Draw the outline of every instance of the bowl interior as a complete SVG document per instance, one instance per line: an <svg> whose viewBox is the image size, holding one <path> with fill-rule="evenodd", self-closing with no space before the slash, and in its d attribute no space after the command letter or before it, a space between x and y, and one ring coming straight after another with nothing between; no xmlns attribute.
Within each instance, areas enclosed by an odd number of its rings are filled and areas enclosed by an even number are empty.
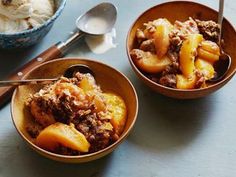
<svg viewBox="0 0 236 177"><path fill-rule="evenodd" d="M100 85L102 90L106 92L112 92L117 94L121 96L124 100L127 106L128 115L127 116L127 120L124 131L119 140L107 148L97 152L86 155L78 156L66 156L54 154L44 150L38 147L33 144L34 140L30 137L25 128L29 124L34 124L32 117L29 111L26 107L25 104L30 95L38 91L43 85L38 85L22 86L18 87L15 92L12 99L12 117L16 128L20 134L30 145L32 147L40 153L46 156L55 160L63 161L68 162L80 162L92 160L100 157L113 150L128 134L134 123L136 119L138 106L136 93L133 87L126 77L119 72L112 68L104 64L93 61L82 59L77 59L70 58L52 61L42 65L34 69L24 77L28 79L33 78L55 78L63 74L66 69L70 66L76 64L84 64L89 66L94 72L96 81Z"/></svg>
<svg viewBox="0 0 236 177"><path fill-rule="evenodd" d="M236 32L233 26L229 22L228 20L224 19L223 24L223 37L225 44L223 47L224 51L230 55L232 59L232 64L227 74L223 80L204 89L200 89L195 89L191 91L187 91L176 89L172 89L153 82L144 75L135 65L130 57L129 53L133 48L137 48L137 42L135 39L135 35L137 28L143 28L143 23L159 18L167 18L172 24L177 20L182 21L186 21L189 17L196 18L202 20L213 20L217 22L218 13L214 10L204 5L193 2L187 1L172 1L170 2L164 3L153 7L149 9L139 16L130 29L127 38L127 51L130 62L137 75L148 85L153 88L153 89L163 93L165 95L177 98L183 98L182 92L186 92L183 94L188 98L205 96L206 94L219 88L225 84L236 72L236 50L234 50L235 43L236 39ZM194 96L192 93L192 91L196 93ZM197 93L201 90L201 94ZM186 94L190 94L187 97ZM175 94L180 94L179 96Z"/></svg>

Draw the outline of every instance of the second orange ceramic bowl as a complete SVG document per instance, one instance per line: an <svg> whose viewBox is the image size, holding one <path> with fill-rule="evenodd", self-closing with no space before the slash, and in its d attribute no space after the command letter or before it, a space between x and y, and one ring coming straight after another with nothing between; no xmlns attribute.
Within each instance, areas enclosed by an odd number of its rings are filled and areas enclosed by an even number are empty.
<svg viewBox="0 0 236 177"><path fill-rule="evenodd" d="M206 96L214 92L222 87L233 77L236 72L236 49L235 51L236 32L234 28L227 19L224 19L223 24L223 37L225 44L224 51L230 55L232 59L232 63L229 70L224 78L220 81L205 88L196 89L188 90L175 89L164 86L152 81L141 72L137 67L133 61L130 55L130 51L135 48L137 42L135 39L135 34L137 29L142 27L144 23L160 18L167 18L172 24L177 20L182 21L186 21L189 17L196 18L202 20L212 20L217 22L218 12L204 5L195 2L185 1L170 1L172 2L163 3L155 6L147 10L138 17L133 24L130 29L127 36L127 54L131 65L133 69L136 74L144 83L146 85L155 91L166 96L179 99L192 99Z"/></svg>

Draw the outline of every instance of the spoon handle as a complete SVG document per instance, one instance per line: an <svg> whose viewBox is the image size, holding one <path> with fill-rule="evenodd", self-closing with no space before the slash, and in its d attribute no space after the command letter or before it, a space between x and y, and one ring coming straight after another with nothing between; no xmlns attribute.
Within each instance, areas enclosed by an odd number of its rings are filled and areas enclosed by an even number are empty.
<svg viewBox="0 0 236 177"><path fill-rule="evenodd" d="M224 0L219 0L219 10L218 14L219 12L218 17L218 23L220 26L219 40L218 40L220 45L221 41L222 29L223 16L224 6Z"/></svg>
<svg viewBox="0 0 236 177"><path fill-rule="evenodd" d="M47 61L53 60L54 59L59 58L65 55L66 53L74 43L76 43L80 38L84 36L84 33L83 33L79 31L75 33L72 36L64 42L59 42L51 47L49 48L38 56L33 59L7 77L7 80L21 80L25 75L27 73L35 67ZM1 107L8 101L9 101L15 88L15 85L11 85L11 86L4 87L0 87L0 107Z"/></svg>
<svg viewBox="0 0 236 177"><path fill-rule="evenodd" d="M48 84L52 82L58 80L56 79L31 79L27 80L18 80L4 81L0 81L0 87L13 86L25 85L36 84Z"/></svg>
<svg viewBox="0 0 236 177"><path fill-rule="evenodd" d="M7 80L21 80L25 75L28 72L35 67L44 62L53 59L63 56L60 50L58 49L57 45L54 45L48 49L35 58L30 61L20 68L11 74L7 77ZM14 84L10 86L6 87L0 87L0 107L1 107L7 103L10 99L15 88Z"/></svg>

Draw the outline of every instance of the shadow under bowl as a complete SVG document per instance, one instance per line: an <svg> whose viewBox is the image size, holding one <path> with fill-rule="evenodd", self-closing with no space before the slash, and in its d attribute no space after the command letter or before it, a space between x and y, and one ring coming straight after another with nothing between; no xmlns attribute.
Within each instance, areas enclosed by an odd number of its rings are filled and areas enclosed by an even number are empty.
<svg viewBox="0 0 236 177"><path fill-rule="evenodd" d="M135 48L137 48L137 42L135 36L136 31L138 28L142 29L144 23L160 18L165 18L169 20L173 24L177 20L182 21L186 21L190 17L195 19L206 20L212 20L217 22L218 12L204 5L195 2L185 1L172 1L157 5L147 10L138 17L133 24L130 29L127 36L126 47L128 58L133 70L136 74L144 83L146 85L155 91L166 96L179 99L192 99L206 96L214 92L222 87L233 77L236 72L236 53L235 46L236 36L236 32L234 28L227 19L224 18L223 23L222 37L225 44L223 48L224 51L231 56L232 62L230 67L227 73L224 78L220 81L216 83L212 84L205 88L187 90L181 89L177 89L166 87L153 81L143 74L135 64L132 59L130 55L130 51Z"/></svg>

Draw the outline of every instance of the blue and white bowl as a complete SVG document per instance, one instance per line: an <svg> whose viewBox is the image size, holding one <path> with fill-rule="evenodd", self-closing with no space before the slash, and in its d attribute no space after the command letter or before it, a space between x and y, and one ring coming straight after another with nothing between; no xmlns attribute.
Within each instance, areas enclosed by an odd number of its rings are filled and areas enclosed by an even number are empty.
<svg viewBox="0 0 236 177"><path fill-rule="evenodd" d="M11 34L0 33L0 48L5 49L7 49L24 48L35 44L40 40L49 32L53 25L55 21L59 16L64 8L66 3L66 0L55 0L56 5L57 9L52 17L42 25L38 27L27 30L24 31Z"/></svg>

